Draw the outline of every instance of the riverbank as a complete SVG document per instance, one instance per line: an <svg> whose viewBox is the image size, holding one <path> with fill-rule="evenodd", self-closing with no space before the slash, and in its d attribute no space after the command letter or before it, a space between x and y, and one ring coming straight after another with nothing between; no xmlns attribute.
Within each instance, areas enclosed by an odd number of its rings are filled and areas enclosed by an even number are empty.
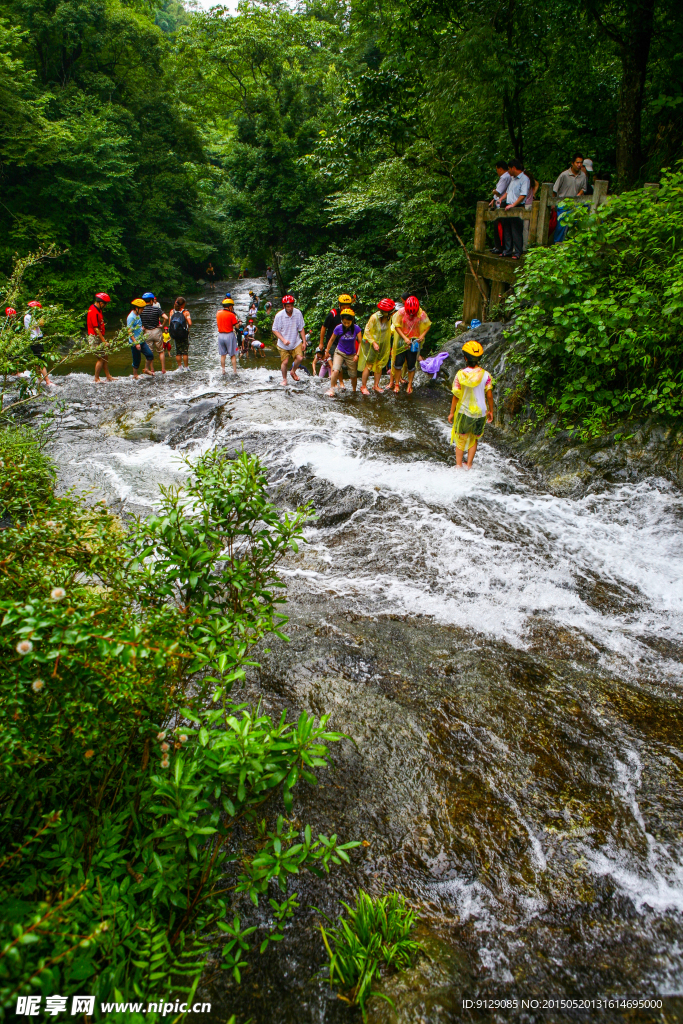
<svg viewBox="0 0 683 1024"><path fill-rule="evenodd" d="M495 379L496 417L490 435L495 444L537 475L539 482L554 494L578 496L605 484L634 483L655 477L663 478L678 487L683 487L683 424L664 421L655 417L645 419L634 417L622 421L600 436L582 439L577 432L557 428L557 417L550 416L540 419L523 381L523 376L511 356L511 344L504 338L504 325L494 321L459 336L442 347L453 355L445 364L451 380L456 364L461 363L460 351L464 337L476 337L484 348L483 363Z"/></svg>

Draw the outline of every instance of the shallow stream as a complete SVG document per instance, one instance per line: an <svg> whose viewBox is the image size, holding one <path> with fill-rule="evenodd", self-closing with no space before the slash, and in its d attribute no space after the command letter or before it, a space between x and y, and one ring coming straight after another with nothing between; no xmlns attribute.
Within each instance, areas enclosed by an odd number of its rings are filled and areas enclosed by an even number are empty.
<svg viewBox="0 0 683 1024"><path fill-rule="evenodd" d="M423 376L414 395L325 398L325 382L308 376L283 389L275 354L242 362L237 376L219 373L214 314L222 293L217 290L192 300L191 370L133 382L126 354L112 359L113 384L94 385L91 367L78 366L57 380L56 397L64 403L54 450L62 485L89 489L121 510L145 514L157 499L158 485L183 481L185 469L177 456L215 445L257 453L268 469L276 501L289 507L312 499L319 514L302 551L287 562L291 644L272 643L246 696L262 698L266 709L332 711L332 726L350 736L334 752L336 771L322 774L319 790L303 791L294 809L303 822L368 843L327 883L301 879L301 913L281 944L254 961L239 990L222 971L208 972L205 988L214 1005L212 1020L252 1017L258 1024L357 1020L315 972L325 962L313 905L334 916L360 884L376 892L396 886L423 910L422 933L432 957L397 996L395 1017L385 1002L371 1007L371 1019L432 1022L458 1020L683 1020L683 809L683 498L664 480L596 487L579 499L555 498L503 452L490 429L471 473L454 471L449 441L447 392ZM522 1007L521 1001L615 997L665 998L662 1009L611 1010ZM517 1009L463 1007L462 999L517 1000ZM238 313L245 313L247 289L265 282L232 282Z"/></svg>

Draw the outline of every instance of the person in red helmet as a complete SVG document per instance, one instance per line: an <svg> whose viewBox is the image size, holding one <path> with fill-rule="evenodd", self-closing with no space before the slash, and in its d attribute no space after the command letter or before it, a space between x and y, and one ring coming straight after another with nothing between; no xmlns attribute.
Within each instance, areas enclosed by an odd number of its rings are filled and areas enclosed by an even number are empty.
<svg viewBox="0 0 683 1024"><path fill-rule="evenodd" d="M408 382L407 393L411 394L413 390L412 384L419 352L426 336L431 326L431 322L425 311L421 307L418 299L411 295L406 298L403 309L396 312L392 320L396 338L394 350L394 371L391 384L395 393L399 392L404 363L408 371Z"/></svg>
<svg viewBox="0 0 683 1024"><path fill-rule="evenodd" d="M391 315L396 309L393 299L384 298L377 304L378 312L372 314L366 324L359 350L358 369L362 374L362 381L361 392L364 396L369 394L367 383L370 372L374 374L374 386L373 390L377 393L383 393L384 389L380 387L380 381L383 370L390 358L391 350Z"/></svg>
<svg viewBox="0 0 683 1024"><path fill-rule="evenodd" d="M247 324L244 329L243 336L243 354L249 355L250 348L251 348L255 338L256 330L255 322L253 318L249 318Z"/></svg>
<svg viewBox="0 0 683 1024"><path fill-rule="evenodd" d="M96 363L95 368L95 383L101 383L100 374L103 368L108 382L113 380L108 368L108 353L105 338L105 324L102 314L105 305L111 301L107 293L100 292L95 295L95 299L87 311L87 332L89 340L95 345L99 342L99 348L95 348Z"/></svg>
<svg viewBox="0 0 683 1024"><path fill-rule="evenodd" d="M293 357L291 372L292 379L298 382L299 378L296 372L304 357L306 346L305 328L303 315L299 309L295 307L295 300L292 295L288 294L282 297L283 308L276 315L273 321L272 332L277 340L277 347L280 351L282 379L281 384L286 387L287 381L287 370L289 355Z"/></svg>

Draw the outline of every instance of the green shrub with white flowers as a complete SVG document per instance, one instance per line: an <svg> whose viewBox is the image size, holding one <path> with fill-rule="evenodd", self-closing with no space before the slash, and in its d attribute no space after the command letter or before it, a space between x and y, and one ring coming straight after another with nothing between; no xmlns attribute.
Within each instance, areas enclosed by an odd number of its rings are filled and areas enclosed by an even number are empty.
<svg viewBox="0 0 683 1024"><path fill-rule="evenodd" d="M0 1005L13 1011L19 997L94 994L96 1018L101 1000L154 1000L171 991L192 998L210 951L220 950L221 964L239 980L249 947L279 940L298 903L289 881L304 868L320 874L348 859L348 850L357 845L295 827L288 818L298 781L314 785L316 771L328 764L329 744L341 737L304 713L295 722L275 721L234 699L232 691L252 663L252 646L269 633L281 634L279 562L299 542L311 509L282 514L268 501L265 476L258 460L244 453L231 462L222 452L209 452L191 467L185 488L164 490L157 513L128 530L104 506L53 494L51 466L30 435L9 427L0 433L3 481L11 481L29 462L34 471L23 490L15 479L11 527L0 533L0 643L3 668L0 687ZM254 903L269 899L271 925L259 935L241 925L237 905L247 894Z"/></svg>

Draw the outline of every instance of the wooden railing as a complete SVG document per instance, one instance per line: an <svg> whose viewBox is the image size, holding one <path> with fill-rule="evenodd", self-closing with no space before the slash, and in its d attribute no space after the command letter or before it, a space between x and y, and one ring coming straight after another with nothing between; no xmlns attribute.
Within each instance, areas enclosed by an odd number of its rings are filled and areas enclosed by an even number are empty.
<svg viewBox="0 0 683 1024"><path fill-rule="evenodd" d="M511 210L503 209L490 209L487 201L479 201L477 205L473 247L475 252L484 252L486 248L486 224L502 219L515 218L530 221L529 236L529 244L548 245L548 227L551 208L559 203L570 203L574 205L590 205L592 212L608 200L608 181L596 180L593 187L593 195L568 200L552 197L552 183L546 182L542 183L539 190L539 198L528 207L521 206Z"/></svg>

